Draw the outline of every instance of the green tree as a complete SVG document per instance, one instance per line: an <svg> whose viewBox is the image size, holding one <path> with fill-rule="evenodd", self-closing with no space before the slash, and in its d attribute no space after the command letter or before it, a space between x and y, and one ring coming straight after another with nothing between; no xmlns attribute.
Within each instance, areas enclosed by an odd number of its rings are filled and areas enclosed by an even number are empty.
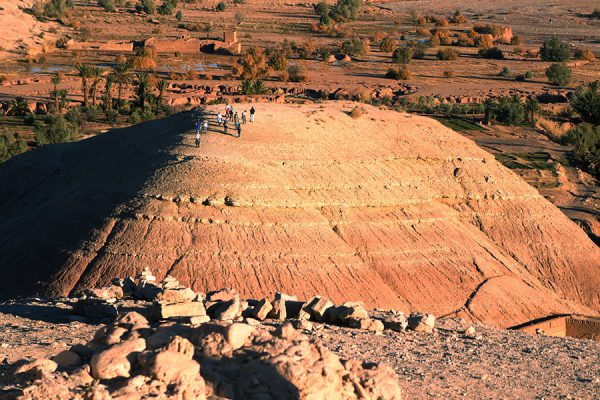
<svg viewBox="0 0 600 400"><path fill-rule="evenodd" d="M51 82L53 85L53 90L51 94L54 100L54 108L55 112L58 112L59 94L58 87L58 83L59 85L61 81L61 77L57 74L56 74L51 77Z"/></svg>
<svg viewBox="0 0 600 400"><path fill-rule="evenodd" d="M413 49L410 47L397 47L399 48L395 49L392 55L392 59L394 63L403 64L409 64L411 60L413 57Z"/></svg>
<svg viewBox="0 0 600 400"><path fill-rule="evenodd" d="M558 36L553 36L546 40L541 47L539 52L542 60L545 61L557 61L561 62L569 59L570 55L568 44L563 42Z"/></svg>
<svg viewBox="0 0 600 400"><path fill-rule="evenodd" d="M527 97L529 98L525 101L524 108L526 119L527 121L533 125L537 120L537 114L539 113L540 109L539 102L533 97Z"/></svg>
<svg viewBox="0 0 600 400"><path fill-rule="evenodd" d="M27 144L25 140L21 138L16 134L11 134L4 132L0 134L0 163L5 161L14 156L24 152L27 148Z"/></svg>
<svg viewBox="0 0 600 400"><path fill-rule="evenodd" d="M23 96L17 96L10 103L7 111L7 115L18 116L24 116L30 113L29 105Z"/></svg>
<svg viewBox="0 0 600 400"><path fill-rule="evenodd" d="M116 65L112 72L112 74L114 81L117 85L117 101L118 107L122 106L121 102L122 100L122 92L123 86L131 82L133 75L131 71L131 67L128 63L124 62Z"/></svg>
<svg viewBox="0 0 600 400"><path fill-rule="evenodd" d="M115 10L115 5L114 0L98 0L98 5L108 12L114 12Z"/></svg>
<svg viewBox="0 0 600 400"><path fill-rule="evenodd" d="M80 64L76 66L78 73L82 80L82 89L84 100L84 107L88 108L88 97L89 91L88 87L89 79L92 78L92 66L85 64Z"/></svg>
<svg viewBox="0 0 600 400"><path fill-rule="evenodd" d="M176 14L176 17L177 21L182 21L183 19L183 15L181 10L178 10Z"/></svg>
<svg viewBox="0 0 600 400"><path fill-rule="evenodd" d="M596 125L600 125L600 81L589 82L587 85L578 87L572 97L570 103L572 108L579 113L584 121Z"/></svg>
<svg viewBox="0 0 600 400"><path fill-rule="evenodd" d="M158 96L157 97L157 102L159 106L162 106L163 102L164 91L165 91L168 86L169 82L167 80L161 79L156 82L156 87L159 92Z"/></svg>
<svg viewBox="0 0 600 400"><path fill-rule="evenodd" d="M206 34L206 38L209 38L210 33L212 32L214 28L212 22L208 22L210 23L205 24L202 29Z"/></svg>
<svg viewBox="0 0 600 400"><path fill-rule="evenodd" d="M283 71L287 69L288 60L283 51L276 50L273 54L271 54L268 60L268 63L269 67L276 71Z"/></svg>
<svg viewBox="0 0 600 400"><path fill-rule="evenodd" d="M150 15L155 14L156 10L155 0L141 0L141 8L143 12Z"/></svg>
<svg viewBox="0 0 600 400"><path fill-rule="evenodd" d="M140 72L136 74L136 80L134 83L136 87L136 98L138 106L143 110L145 108L147 99L150 91L150 78L148 74L144 72Z"/></svg>
<svg viewBox="0 0 600 400"><path fill-rule="evenodd" d="M383 38L380 43L380 48L382 52L389 53L393 52L397 45L397 41L392 37L390 36L386 36L388 37Z"/></svg>
<svg viewBox="0 0 600 400"><path fill-rule="evenodd" d="M572 72L570 68L566 64L562 63L557 63L549 66L546 70L546 75L549 81L552 85L561 86L565 86L571 82L572 76Z"/></svg>
<svg viewBox="0 0 600 400"><path fill-rule="evenodd" d="M39 145L53 144L71 141L74 137L76 132L76 128L67 122L61 114L57 116L48 116L46 119L46 124L36 126L35 131L35 135L38 146Z"/></svg>
<svg viewBox="0 0 600 400"><path fill-rule="evenodd" d="M103 73L104 73L103 69L97 66L92 66L90 73L91 82L90 89L90 93L92 100L92 105L96 107L97 93L99 84L103 78Z"/></svg>
<svg viewBox="0 0 600 400"><path fill-rule="evenodd" d="M112 88L114 83L114 76L112 75L107 75L105 81L105 89L103 101L103 107L105 111L112 110L113 108Z"/></svg>
<svg viewBox="0 0 600 400"><path fill-rule="evenodd" d="M595 126L585 123L578 124L578 125L568 133L567 139L573 146L573 158L583 169L593 174L596 178L600 178L600 126Z"/></svg>

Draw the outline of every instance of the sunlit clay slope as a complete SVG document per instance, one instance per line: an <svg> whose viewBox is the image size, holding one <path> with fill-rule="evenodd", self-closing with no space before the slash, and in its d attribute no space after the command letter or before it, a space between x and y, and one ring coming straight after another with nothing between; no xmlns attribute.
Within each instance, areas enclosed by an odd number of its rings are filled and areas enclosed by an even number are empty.
<svg viewBox="0 0 600 400"><path fill-rule="evenodd" d="M351 103L328 103L324 105L257 104L257 122L245 125L240 139L220 133L214 124L198 150L194 145L192 112L115 131L76 143L46 147L13 159L0 167L0 269L0 291L3 297L34 293L64 295L106 283L111 277L132 275L149 266L160 279L169 273L200 291L232 286L248 296L266 296L280 290L303 298L319 292L335 301L362 300L369 306L429 311L439 315L457 315L499 326L508 326L556 312L597 313L600 308L600 252L583 231L527 184L470 141L430 119L368 107L360 118L350 118ZM221 109L209 107L205 111L211 113ZM239 104L238 111L251 106Z"/></svg>

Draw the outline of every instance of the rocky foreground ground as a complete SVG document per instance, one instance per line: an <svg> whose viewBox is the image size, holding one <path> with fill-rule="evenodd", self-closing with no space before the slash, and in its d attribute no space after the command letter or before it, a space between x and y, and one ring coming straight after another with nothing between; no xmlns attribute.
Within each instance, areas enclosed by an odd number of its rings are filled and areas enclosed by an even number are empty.
<svg viewBox="0 0 600 400"><path fill-rule="evenodd" d="M407 316L394 310L375 310L367 312L358 301L336 306L324 297L317 296L305 302L279 293L274 300L241 300L236 292L229 289L198 295L170 277L157 284L148 271L134 279L116 280L114 286L88 291L77 299L26 299L2 303L0 310L0 398L46 398L135 399L141 396L169 398L380 398L597 398L600 392L600 344L591 341L531 335L467 323L459 319L434 320L430 315L417 313Z"/></svg>

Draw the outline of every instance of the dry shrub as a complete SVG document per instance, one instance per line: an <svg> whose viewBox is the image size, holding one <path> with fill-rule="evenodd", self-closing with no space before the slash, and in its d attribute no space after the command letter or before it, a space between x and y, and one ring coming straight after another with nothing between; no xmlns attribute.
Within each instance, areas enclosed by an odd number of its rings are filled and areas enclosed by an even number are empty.
<svg viewBox="0 0 600 400"><path fill-rule="evenodd" d="M584 48L577 48L574 53L574 58L578 60L593 61L597 60L594 54L590 49Z"/></svg>
<svg viewBox="0 0 600 400"><path fill-rule="evenodd" d="M523 46L524 44L524 39L520 36L516 36L516 35L511 38L511 45L519 46Z"/></svg>
<svg viewBox="0 0 600 400"><path fill-rule="evenodd" d="M290 79L289 74L287 70L283 70L285 71L280 71L282 72L277 75L278 79L283 82L288 82Z"/></svg>
<svg viewBox="0 0 600 400"><path fill-rule="evenodd" d="M543 117L539 117L536 124L536 128L542 130L546 136L548 136L551 140L559 142L564 139L564 138L572 128L573 124L566 122L560 123Z"/></svg>
<svg viewBox="0 0 600 400"><path fill-rule="evenodd" d="M455 43L457 46L464 47L472 47L475 45L474 41L475 40L467 35L468 34L463 33L459 33L457 37L457 39Z"/></svg>
<svg viewBox="0 0 600 400"><path fill-rule="evenodd" d="M446 78L450 78L454 76L454 72L449 70L445 70L444 72L443 70L443 76Z"/></svg>
<svg viewBox="0 0 600 400"><path fill-rule="evenodd" d="M493 47L493 39L491 35L487 34L478 34L478 35L474 37L474 43L476 47L481 48L489 48Z"/></svg>
<svg viewBox="0 0 600 400"><path fill-rule="evenodd" d="M208 72L204 74L204 79L207 80L213 80L213 75L210 73Z"/></svg>
<svg viewBox="0 0 600 400"><path fill-rule="evenodd" d="M429 29L423 28L417 28L416 30L416 34L422 36L429 36L431 35L431 31Z"/></svg>
<svg viewBox="0 0 600 400"><path fill-rule="evenodd" d="M445 18L438 18L435 22L435 26L444 27L448 26L449 24L448 20Z"/></svg>
<svg viewBox="0 0 600 400"><path fill-rule="evenodd" d="M446 46L450 46L454 43L453 42L452 38L448 37L449 36L445 36L440 38L440 45Z"/></svg>
<svg viewBox="0 0 600 400"><path fill-rule="evenodd" d="M417 25L425 25L427 23L427 19L425 17L421 16L419 17L418 17L416 21Z"/></svg>
<svg viewBox="0 0 600 400"><path fill-rule="evenodd" d="M357 106L351 110L350 115L352 118L356 119L362 116L364 112L363 109Z"/></svg>
<svg viewBox="0 0 600 400"><path fill-rule="evenodd" d="M151 70L155 69L156 65L156 53L155 49L151 48L144 48L137 52L136 56L133 57L132 61L132 65L134 69L143 70Z"/></svg>
<svg viewBox="0 0 600 400"><path fill-rule="evenodd" d="M385 32L379 31L378 31L373 34L372 39L373 42L378 43L388 36Z"/></svg>
<svg viewBox="0 0 600 400"><path fill-rule="evenodd" d="M388 78L398 80L407 80L412 79L413 75L412 72L407 65L401 65L397 67L393 67L389 68L385 76Z"/></svg>
<svg viewBox="0 0 600 400"><path fill-rule="evenodd" d="M186 79L189 80L196 80L198 77L198 73L194 68L190 67L190 68L186 73Z"/></svg>
<svg viewBox="0 0 600 400"><path fill-rule="evenodd" d="M445 61L449 61L458 59L459 55L459 52L452 48L446 48L438 50L437 54L437 58L440 60Z"/></svg>

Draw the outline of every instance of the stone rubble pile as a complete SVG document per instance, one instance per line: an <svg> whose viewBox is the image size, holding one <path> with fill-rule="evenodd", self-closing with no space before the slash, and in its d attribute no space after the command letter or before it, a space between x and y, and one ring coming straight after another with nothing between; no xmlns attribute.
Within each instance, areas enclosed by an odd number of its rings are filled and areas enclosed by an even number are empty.
<svg viewBox="0 0 600 400"><path fill-rule="evenodd" d="M92 319L115 318L118 313L118 300L129 299L152 302L149 318L155 321L170 320L198 325L212 320L245 322L254 326L267 319L282 321L289 320L297 329L312 330L312 322L342 326L376 332L382 332L385 328L402 333L408 329L419 332L433 332L435 325L435 318L432 314L414 313L406 316L401 312L393 311L393 316L383 320L370 317L362 302L346 302L337 306L330 300L325 297L317 295L306 301L300 301L296 297L277 292L273 300L265 299L252 299L242 300L234 289L223 289L205 294L195 293L192 289L182 286L177 279L168 275L160 284L149 270L145 269L134 278L117 279L113 280L113 285L105 288L86 290L75 305L74 310L76 314Z"/></svg>
<svg viewBox="0 0 600 400"><path fill-rule="evenodd" d="M396 374L390 367L383 365L367 365L355 360L344 361L314 340L297 330L288 322L271 331L245 323L229 321L210 321L197 326L174 322L165 322L152 325L145 317L135 311L118 315L113 323L102 327L90 342L73 346L50 359L37 359L21 366L14 374L14 382L24 388L20 399L74 399L97 400L117 399L121 400L154 398L165 399L401 399L401 392ZM214 294L208 302L230 304L216 308L223 313L236 314L235 310L242 308L235 294L221 291ZM265 313L265 307L255 307L253 313ZM175 304L203 303L194 300Z"/></svg>

